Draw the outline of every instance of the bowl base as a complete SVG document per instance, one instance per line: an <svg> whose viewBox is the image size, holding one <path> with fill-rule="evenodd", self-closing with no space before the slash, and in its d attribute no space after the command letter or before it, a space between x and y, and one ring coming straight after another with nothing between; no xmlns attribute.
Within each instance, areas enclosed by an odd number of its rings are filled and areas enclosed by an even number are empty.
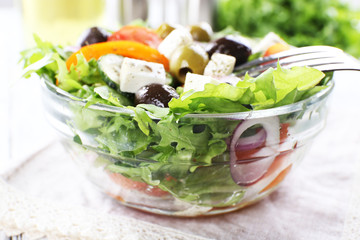
<svg viewBox="0 0 360 240"><path fill-rule="evenodd" d="M263 198L272 193L276 189L271 189L271 190L263 194L257 198L250 201L240 203L232 206L224 207L195 207L192 209L181 210L181 211L161 209L143 205L133 203L125 201L121 196L110 194L112 193L105 193L116 200L120 204L127 207L144 212L159 215L163 215L167 216L176 217L188 218L213 216L220 215L240 210L260 202Z"/></svg>

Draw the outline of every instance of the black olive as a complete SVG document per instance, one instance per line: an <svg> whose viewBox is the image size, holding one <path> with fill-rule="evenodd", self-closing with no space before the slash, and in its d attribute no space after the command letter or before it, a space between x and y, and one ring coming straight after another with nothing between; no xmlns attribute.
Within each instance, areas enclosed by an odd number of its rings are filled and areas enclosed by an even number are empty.
<svg viewBox="0 0 360 240"><path fill-rule="evenodd" d="M207 51L210 58L213 53L220 53L230 55L235 57L236 61L235 66L237 66L246 62L247 62L248 58L251 54L252 52L250 47L240 39L237 37L229 35L222 38L220 38L216 40L210 45L210 49Z"/></svg>
<svg viewBox="0 0 360 240"><path fill-rule="evenodd" d="M87 29L82 35L80 38L81 39L80 42L81 47L92 44L96 43L105 42L110 34L108 33L104 30L98 27L94 27Z"/></svg>
<svg viewBox="0 0 360 240"><path fill-rule="evenodd" d="M136 93L135 96L135 104L152 104L159 107L168 107L168 105L169 101L173 98L178 98L179 96L176 91L175 89L168 85L156 84L150 84L140 88Z"/></svg>
<svg viewBox="0 0 360 240"><path fill-rule="evenodd" d="M199 133L203 133L201 132L205 131L206 127L206 125L200 124L196 124L198 125L194 125L193 128L193 132L194 134Z"/></svg>

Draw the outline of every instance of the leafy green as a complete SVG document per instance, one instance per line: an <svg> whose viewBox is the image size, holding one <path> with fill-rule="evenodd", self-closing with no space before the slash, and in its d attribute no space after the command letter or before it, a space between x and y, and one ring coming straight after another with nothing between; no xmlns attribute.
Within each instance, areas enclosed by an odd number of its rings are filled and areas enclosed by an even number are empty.
<svg viewBox="0 0 360 240"><path fill-rule="evenodd" d="M48 42L43 41L36 35L34 35L34 39L37 46L23 51L21 53L22 57L21 60L24 65L24 69L23 76L27 78L33 73L35 73L44 78L55 83L55 75L58 68L57 64L53 58L54 55L59 55L63 58L67 58L65 51L59 46L55 46Z"/></svg>
<svg viewBox="0 0 360 240"><path fill-rule="evenodd" d="M173 112L180 113L200 113L204 112L221 113L236 112L247 111L248 109L241 104L246 104L246 101L244 99L252 98L252 92L247 90L249 88L237 88L225 83L219 84L221 85L206 84L204 91L194 92L190 94L184 93L181 95L179 99L172 99L169 103L169 107Z"/></svg>
<svg viewBox="0 0 360 240"><path fill-rule="evenodd" d="M275 107L293 103L302 100L304 96L308 97L317 92L312 89L324 78L325 74L315 69L307 67L295 67L291 69L286 69L278 65L277 69L270 68L256 78L252 78L247 75L244 80L239 82L236 86L224 83L218 85L210 84L206 84L204 91L194 92L186 92L181 94L179 99L172 99L169 103L169 107L172 112L184 114L187 113L223 113L249 111L248 105L252 105L252 109L263 109Z"/></svg>
<svg viewBox="0 0 360 240"><path fill-rule="evenodd" d="M112 103L112 104L116 106L121 107L124 105L130 105L131 103L128 98L127 98L108 86L104 85L105 86L102 86L94 88L94 92L98 94L102 99L105 99Z"/></svg>

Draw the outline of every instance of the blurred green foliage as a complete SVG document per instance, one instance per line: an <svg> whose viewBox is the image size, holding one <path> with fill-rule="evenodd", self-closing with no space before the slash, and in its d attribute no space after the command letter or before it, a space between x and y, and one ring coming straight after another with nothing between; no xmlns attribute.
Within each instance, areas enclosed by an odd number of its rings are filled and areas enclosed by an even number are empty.
<svg viewBox="0 0 360 240"><path fill-rule="evenodd" d="M360 57L360 10L351 9L349 5L339 0L219 0L214 24L216 30L220 30L230 25L243 34L252 37L262 37L272 31L276 33L289 43L296 46L319 45L329 45L339 47L353 56Z"/></svg>

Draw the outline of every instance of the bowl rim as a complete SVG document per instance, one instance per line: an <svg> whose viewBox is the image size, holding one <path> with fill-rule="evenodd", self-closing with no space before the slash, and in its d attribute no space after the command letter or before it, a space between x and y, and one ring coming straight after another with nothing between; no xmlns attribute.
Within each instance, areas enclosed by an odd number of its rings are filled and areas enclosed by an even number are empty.
<svg viewBox="0 0 360 240"><path fill-rule="evenodd" d="M221 113L193 113L182 116L182 118L218 118L241 119L252 119L277 116L291 113L307 109L309 107L325 99L332 91L334 87L334 77L327 84L328 87L309 97L303 100L290 104L278 107L266 109L258 110L252 110L245 112ZM42 88L46 90L50 90L50 93L55 95L65 101L71 101L76 102L80 105L85 106L87 102L85 99L79 98L62 89L58 87L54 84L44 78L41 78L41 84ZM96 103L87 107L95 110L101 110L115 113L134 114L133 111L125 107L120 107ZM148 113L149 116L153 119L160 119L155 117Z"/></svg>

